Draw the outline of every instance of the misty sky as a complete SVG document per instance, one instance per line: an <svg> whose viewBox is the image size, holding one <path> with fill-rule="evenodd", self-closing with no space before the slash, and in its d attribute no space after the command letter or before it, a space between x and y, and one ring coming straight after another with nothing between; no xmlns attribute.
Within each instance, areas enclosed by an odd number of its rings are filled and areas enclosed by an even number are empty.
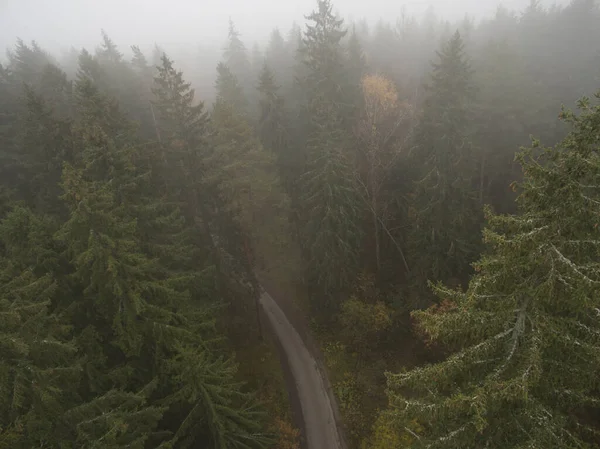
<svg viewBox="0 0 600 449"><path fill-rule="evenodd" d="M92 49L99 43L101 27L123 49L134 43L148 49L155 42L166 45L188 43L221 46L226 36L228 16L232 18L247 42L263 39L277 25L286 32L294 20L301 22L304 15L314 9L316 0L0 0L0 49L12 47L17 36L26 41L37 40L43 48L55 51L73 46ZM338 0L333 2L337 11L347 18L365 18L375 20L381 17L391 19L398 16L403 4L411 12L421 14L429 5L433 5L439 14L452 19L460 17L467 11L472 15L491 14L501 0ZM530 0L502 0L503 5L520 10ZM544 0L543 4L552 4L556 0Z"/></svg>

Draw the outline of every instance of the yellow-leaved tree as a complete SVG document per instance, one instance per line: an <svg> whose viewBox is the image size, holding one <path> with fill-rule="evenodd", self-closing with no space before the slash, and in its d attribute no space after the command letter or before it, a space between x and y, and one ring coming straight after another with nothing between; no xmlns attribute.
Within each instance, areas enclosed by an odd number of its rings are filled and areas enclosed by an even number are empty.
<svg viewBox="0 0 600 449"><path fill-rule="evenodd" d="M378 272L381 267L381 235L384 231L390 238L401 254L406 270L410 271L401 247L389 231L386 223L387 211L389 199L385 198L384 187L390 176L392 168L402 153L403 148L412 127L414 112L413 107L409 104L400 100L396 87L392 81L381 75L367 75L362 78L363 108L356 130L357 137L360 143L360 150L358 155L357 174L358 182L361 188L361 196L370 214L373 228L375 268Z"/></svg>

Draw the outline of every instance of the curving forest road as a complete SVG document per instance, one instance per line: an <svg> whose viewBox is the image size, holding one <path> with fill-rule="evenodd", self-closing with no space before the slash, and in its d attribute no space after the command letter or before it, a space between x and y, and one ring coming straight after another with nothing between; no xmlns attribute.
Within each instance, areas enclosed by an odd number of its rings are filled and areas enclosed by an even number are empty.
<svg viewBox="0 0 600 449"><path fill-rule="evenodd" d="M290 371L295 383L304 423L307 449L343 449L336 423L332 406L322 376L315 360L308 350L302 339L282 310L268 293L263 290L260 299L260 303L272 327L287 358Z"/></svg>

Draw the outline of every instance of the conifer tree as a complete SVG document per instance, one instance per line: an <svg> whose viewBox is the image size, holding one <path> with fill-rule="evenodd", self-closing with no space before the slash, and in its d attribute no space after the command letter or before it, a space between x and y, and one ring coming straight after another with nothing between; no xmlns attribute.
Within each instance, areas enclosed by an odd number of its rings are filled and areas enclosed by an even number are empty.
<svg viewBox="0 0 600 449"><path fill-rule="evenodd" d="M224 63L228 66L236 77L243 79L242 77L247 76L250 68L250 62L248 58L247 50L240 37L240 34L237 30L232 20L230 18L229 23L228 42L223 54L224 58Z"/></svg>
<svg viewBox="0 0 600 449"><path fill-rule="evenodd" d="M27 86L24 93L26 99L27 111L22 124L19 141L22 169L24 179L19 187L20 195L32 209L42 213L59 214L63 213L63 206L59 200L61 191L60 182L63 162L72 158L69 141L70 127L70 122L55 118L53 109L49 108L43 98Z"/></svg>
<svg viewBox="0 0 600 449"><path fill-rule="evenodd" d="M233 75L237 80L242 91L247 100L254 104L256 77L254 73L253 67L249 57L247 48L241 39L241 35L237 30L231 18L229 21L229 28L228 41L223 53L223 62L229 69Z"/></svg>
<svg viewBox="0 0 600 449"><path fill-rule="evenodd" d="M293 64L294 52L290 52L287 46L287 44L280 30L276 28L271 33L265 53L265 62L271 69L275 77L282 85L291 81L293 77L291 72Z"/></svg>
<svg viewBox="0 0 600 449"><path fill-rule="evenodd" d="M8 67L4 67L0 65L0 137L2 144L0 147L0 177L3 187L2 196L7 195L10 190L14 189L16 185L20 180L20 170L18 152L18 132L19 114L22 109L22 105L20 101L19 94L21 90L14 72Z"/></svg>
<svg viewBox="0 0 600 449"><path fill-rule="evenodd" d="M391 404L399 424L416 418L424 429L414 437L411 447L448 448L474 448L483 447L503 449L531 447L576 448L597 447L600 433L597 422L600 400L600 288L598 206L600 202L600 160L598 156L598 136L600 132L600 108L585 98L580 102L581 115L563 109L562 118L573 127L571 132L556 148L543 148L538 141L518 156L526 177L518 184L520 216L499 216L487 211L488 221L485 237L489 250L476 265L477 272L465 294L437 284L435 291L444 302L442 308L415 313L420 325L433 342L445 345L452 353L445 361L388 377Z"/></svg>
<svg viewBox="0 0 600 449"><path fill-rule="evenodd" d="M223 63L219 63L217 67L216 92L218 101L224 102L234 109L236 113L241 116L246 116L248 109L248 101L242 87L239 83L237 76L233 73L227 65Z"/></svg>
<svg viewBox="0 0 600 449"><path fill-rule="evenodd" d="M38 44L34 41L29 45L25 44L21 39L18 39L14 51L8 51L9 66L20 84L24 83L36 88L38 87L41 74L46 66L53 62L48 54L41 49Z"/></svg>
<svg viewBox="0 0 600 449"><path fill-rule="evenodd" d="M161 65L162 63L162 59L166 54L163 48L161 47L157 44L155 44L153 48L152 55L152 59L151 59L153 67L157 67Z"/></svg>
<svg viewBox="0 0 600 449"><path fill-rule="evenodd" d="M357 118L361 105L362 100L361 83L363 78L367 73L367 66L366 57L354 25L347 44L346 80L348 92L348 101L351 105L350 110L351 117Z"/></svg>
<svg viewBox="0 0 600 449"><path fill-rule="evenodd" d="M259 77L258 91L260 94L260 112L258 126L258 135L264 148L269 151L274 155L278 165L280 176L290 194L293 189L292 181L294 168L291 163L292 159L290 153L289 140L287 126L288 126L286 113L284 104L284 100L279 93L280 86L277 85L274 75L269 66L265 63Z"/></svg>
<svg viewBox="0 0 600 449"><path fill-rule="evenodd" d="M80 399L76 387L83 371L77 356L77 348L70 339L68 327L52 311L57 295L61 294L57 276L60 270L60 249L53 240L52 235L56 227L55 221L45 216L37 216L24 207L15 206L0 223L0 447L23 449L33 447L58 447L71 441L70 429L63 416L66 410L78 404Z"/></svg>
<svg viewBox="0 0 600 449"><path fill-rule="evenodd" d="M100 59L110 63L116 64L120 63L123 59L123 54L119 51L117 46L107 34L104 30L101 30L102 40L102 44L100 48L97 52L97 55Z"/></svg>
<svg viewBox="0 0 600 449"><path fill-rule="evenodd" d="M145 85L149 88L147 89L150 90L153 79L154 69L149 65L146 57L139 47L135 45L131 47L133 54L132 60L131 61L132 65L144 81Z"/></svg>
<svg viewBox="0 0 600 449"><path fill-rule="evenodd" d="M473 94L472 71L463 50L463 42L457 31L438 54L439 61L434 64L423 113L414 137L413 162L419 169L419 178L416 183L413 199L413 211L414 223L411 238L412 266L417 285L424 286L427 279L447 281L454 279L463 280L468 267L475 255L478 247L480 214L476 194L472 186L475 174L471 144L469 140L469 119Z"/></svg>
<svg viewBox="0 0 600 449"><path fill-rule="evenodd" d="M192 447L199 444L211 445L219 449L237 445L252 448L264 447L269 438L254 431L262 425L252 407L236 408L251 398L241 394L229 362L214 355L214 331L209 314L201 306L209 300L201 294L211 292L210 283L203 293L184 266L160 266L161 259L147 255L142 245L138 224L140 217L138 203L148 203L147 193L141 189L145 175L136 164L135 140L127 132L129 125L112 101L101 95L89 79L81 78L77 84L79 118L74 130L75 142L81 150L81 157L64 168L63 184L71 215L58 234L60 240L67 245L73 268L72 278L83 297L65 307L75 327L78 345L87 358L82 389L87 392L88 402L69 412L68 419L80 420L76 427L79 439L103 441L99 447L123 447L147 444L155 447L167 441L180 447ZM174 252L180 252L178 241L167 240ZM186 388L203 393L180 395ZM160 215L153 218L159 223L168 218ZM199 424L191 426L189 422L197 419Z"/></svg>
<svg viewBox="0 0 600 449"><path fill-rule="evenodd" d="M361 238L360 217L360 200L353 182L349 135L346 131L347 110L344 102L347 91L339 88L343 83L344 62L341 40L347 32L342 28L343 20L334 17L330 0L319 0L317 10L307 17L310 21L306 29L301 56L308 75L301 81L309 101L305 107L307 122L307 140L305 150L306 165L299 184L301 191L300 212L302 229L301 236L312 294L313 306L323 311L325 316L334 311L338 297L353 281L358 265L358 256Z"/></svg>
<svg viewBox="0 0 600 449"><path fill-rule="evenodd" d="M311 22L307 25L302 41L303 45L300 51L301 60L306 67L307 71L306 77L300 81L307 92L310 102L323 95L339 109L344 102L344 91L339 88L343 83L345 63L341 41L348 33L343 27L343 20L336 17L332 11L333 7L330 0L317 0L318 8L306 18Z"/></svg>
<svg viewBox="0 0 600 449"><path fill-rule="evenodd" d="M258 242L270 238L260 233L264 226L265 217L282 215L279 210L285 206L285 196L281 192L274 154L265 150L247 120L245 115L240 113L240 108L235 108L236 94L241 93L236 89L235 78L231 79L232 84L226 84L221 76L217 81L218 86L217 99L211 115L211 143L214 147L214 152L209 161L210 169L208 173L210 182L219 185L220 195L224 202L222 210L227 211L235 221L236 226L229 226L222 230L229 234L235 232L235 240L231 238L228 253L238 261L230 267L251 283L260 333L259 302L260 290L251 263ZM220 63L219 69L225 69L223 73L228 74L227 68Z"/></svg>

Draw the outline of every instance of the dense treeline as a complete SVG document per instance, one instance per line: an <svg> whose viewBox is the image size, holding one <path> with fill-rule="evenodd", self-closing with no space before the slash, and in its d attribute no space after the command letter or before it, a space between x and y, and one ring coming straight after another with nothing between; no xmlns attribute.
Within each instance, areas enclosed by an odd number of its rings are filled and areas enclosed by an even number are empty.
<svg viewBox="0 0 600 449"><path fill-rule="evenodd" d="M257 399L240 383L229 347L217 327L223 304L237 310L227 316L253 317L256 282L243 249L246 223L241 199L244 180L229 163L234 158L248 170L262 171L249 131L228 102L216 104L211 122L203 105L165 54L154 70L136 48L133 64L126 61L107 35L95 55L82 51L77 76L71 81L37 45L18 42L2 75L2 174L1 269L2 283L0 333L2 364L0 447L188 447L251 448L267 447L272 440ZM249 140L244 147L229 144L234 137ZM256 332L255 322L245 328Z"/></svg>
<svg viewBox="0 0 600 449"><path fill-rule="evenodd" d="M404 14L394 22L347 24L334 14L330 0L318 0L303 29L295 24L286 36L276 28L266 47L249 50L232 22L220 62L216 68L214 103L207 106L159 46L149 58L134 45L129 61L104 32L99 49L77 54L77 67L57 61L35 43L17 42L0 74L0 370L0 447L207 447L226 448L293 447L294 431L281 422L279 440L254 393L241 382L232 351L257 339L259 278L305 307L327 356L352 445L367 448L415 447L450 448L595 447L599 446L600 356L600 227L600 108L584 97L579 116L564 108L600 87L600 11L593 0L574 0L567 7L545 9L535 0L519 15L500 7L493 18L448 23L429 11L421 21ZM242 374L264 362L243 358Z"/></svg>

